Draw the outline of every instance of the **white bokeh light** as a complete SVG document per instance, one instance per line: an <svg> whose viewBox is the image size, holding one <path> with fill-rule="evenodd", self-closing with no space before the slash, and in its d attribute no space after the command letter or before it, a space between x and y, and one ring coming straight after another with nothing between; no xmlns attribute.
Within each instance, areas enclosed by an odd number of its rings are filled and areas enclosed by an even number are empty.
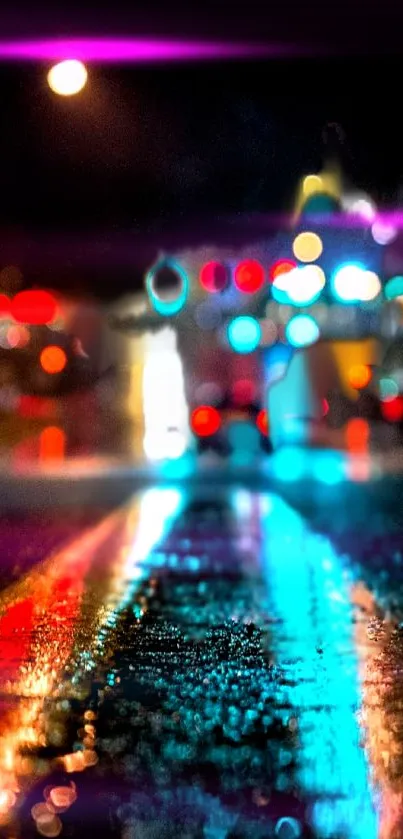
<svg viewBox="0 0 403 839"><path fill-rule="evenodd" d="M286 274L287 282L285 289L290 299L293 303L303 305L309 303L318 296L324 287L326 281L324 272L319 266L313 265L306 265L294 269Z"/></svg>
<svg viewBox="0 0 403 839"><path fill-rule="evenodd" d="M374 221L376 214L376 205L369 196L364 193L354 193L352 194L348 194L343 196L341 201L343 209L348 213L357 216L370 223Z"/></svg>
<svg viewBox="0 0 403 839"><path fill-rule="evenodd" d="M77 60L67 60L54 65L50 70L47 77L49 86L53 92L61 96L71 96L80 92L85 86L87 81L88 75L87 69L83 63Z"/></svg>
<svg viewBox="0 0 403 839"><path fill-rule="evenodd" d="M378 244L384 246L389 244L394 241L396 237L398 232L396 228L392 225L384 222L378 219L373 224L371 230L374 241Z"/></svg>
<svg viewBox="0 0 403 839"><path fill-rule="evenodd" d="M334 292L339 299L346 302L367 302L376 298L381 290L381 283L377 274L372 271L368 271L357 265L351 264L343 265L336 273L333 282Z"/></svg>

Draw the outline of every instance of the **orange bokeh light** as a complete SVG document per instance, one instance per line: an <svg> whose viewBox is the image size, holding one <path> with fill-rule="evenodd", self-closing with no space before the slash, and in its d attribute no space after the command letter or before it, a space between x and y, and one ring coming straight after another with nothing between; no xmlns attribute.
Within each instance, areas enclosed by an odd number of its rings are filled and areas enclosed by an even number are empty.
<svg viewBox="0 0 403 839"><path fill-rule="evenodd" d="M357 453L366 451L368 447L370 432L369 424L365 419L357 418L353 418L347 423L345 431L346 444L349 451Z"/></svg>
<svg viewBox="0 0 403 839"><path fill-rule="evenodd" d="M53 374L61 373L67 365L67 357L65 352L62 348L55 345L50 345L43 349L40 355L40 362L43 369L46 373Z"/></svg>
<svg viewBox="0 0 403 839"><path fill-rule="evenodd" d="M56 426L49 426L41 432L40 439L40 450L39 455L41 461L56 460L63 460L65 453L65 435L62 429L61 429Z"/></svg>
<svg viewBox="0 0 403 839"><path fill-rule="evenodd" d="M348 373L348 379L349 383L353 388L358 389L363 389L367 387L372 378L372 374L371 370L369 366L364 364L356 364L351 367Z"/></svg>
<svg viewBox="0 0 403 839"><path fill-rule="evenodd" d="M280 259L275 262L270 266L269 271L269 278L272 283L275 279L282 274L287 273L296 268L297 264L295 260L289 259Z"/></svg>

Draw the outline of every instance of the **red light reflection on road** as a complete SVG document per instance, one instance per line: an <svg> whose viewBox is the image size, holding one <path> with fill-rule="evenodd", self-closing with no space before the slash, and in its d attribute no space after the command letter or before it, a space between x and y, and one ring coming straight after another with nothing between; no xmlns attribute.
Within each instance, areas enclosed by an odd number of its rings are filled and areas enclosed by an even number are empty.
<svg viewBox="0 0 403 839"><path fill-rule="evenodd" d="M11 695L16 699L12 704L4 701L0 704L0 788L7 797L0 808L0 824L6 824L18 793L24 784L24 778L39 771L37 766L30 765L30 759L21 755L22 747L33 749L46 744L43 717L44 700L57 693L62 673L73 648L77 620L81 613L86 577L99 547L109 537L119 520L119 514L115 513L53 557L40 565L23 580L4 592L0 599L0 688L2 693Z"/></svg>

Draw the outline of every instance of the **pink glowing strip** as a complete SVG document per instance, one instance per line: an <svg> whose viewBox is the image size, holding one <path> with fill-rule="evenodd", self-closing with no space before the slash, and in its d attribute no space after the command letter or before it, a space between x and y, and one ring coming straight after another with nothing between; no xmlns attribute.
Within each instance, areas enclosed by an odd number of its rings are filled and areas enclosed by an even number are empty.
<svg viewBox="0 0 403 839"><path fill-rule="evenodd" d="M208 60L219 58L234 58L285 55L294 51L290 46L217 43L198 41L163 40L139 38L135 39L107 38L82 38L78 39L56 39L0 42L0 60L25 60L58 61L69 59L76 59L89 62L122 63L138 63L168 61Z"/></svg>

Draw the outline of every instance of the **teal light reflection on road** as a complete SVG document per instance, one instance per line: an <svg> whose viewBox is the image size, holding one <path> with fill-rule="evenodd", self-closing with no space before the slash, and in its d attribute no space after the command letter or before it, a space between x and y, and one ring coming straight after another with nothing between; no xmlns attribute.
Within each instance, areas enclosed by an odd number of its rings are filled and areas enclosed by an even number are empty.
<svg viewBox="0 0 403 839"><path fill-rule="evenodd" d="M277 495L261 496L261 543L263 572L266 577L270 610L272 615L271 642L276 662L281 672L281 702L292 709L296 719L299 750L297 778L304 794L313 799L311 820L316 836L325 839L341 835L346 839L375 839L378 835L378 820L365 752L361 744L361 732L357 719L360 702L358 662L353 639L353 618L345 569L328 539L311 532L301 516Z"/></svg>

